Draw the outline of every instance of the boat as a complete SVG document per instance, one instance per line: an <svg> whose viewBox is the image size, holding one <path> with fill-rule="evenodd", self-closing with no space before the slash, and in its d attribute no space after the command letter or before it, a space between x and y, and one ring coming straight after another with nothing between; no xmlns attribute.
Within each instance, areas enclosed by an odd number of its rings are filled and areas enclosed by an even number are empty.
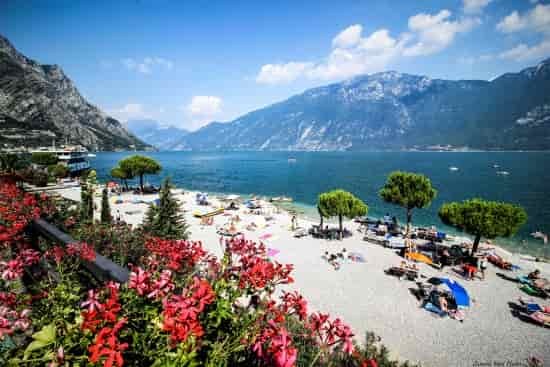
<svg viewBox="0 0 550 367"><path fill-rule="evenodd" d="M96 156L96 154L90 153L88 153L87 156L90 157L95 158Z"/></svg>
<svg viewBox="0 0 550 367"><path fill-rule="evenodd" d="M87 149L81 146L74 146L66 145L56 149L55 143L52 147L42 147L35 150L31 150L30 153L49 153L54 155L58 158L58 163L67 167L69 171L69 176L78 176L83 171L90 169L90 164L87 158L88 154Z"/></svg>
<svg viewBox="0 0 550 367"><path fill-rule="evenodd" d="M457 171L460 169L458 167L452 166L448 168L450 169L449 170L453 171Z"/></svg>
<svg viewBox="0 0 550 367"><path fill-rule="evenodd" d="M293 199L289 197L282 196L280 197L274 197L270 199L270 202L292 202L293 200Z"/></svg>
<svg viewBox="0 0 550 367"><path fill-rule="evenodd" d="M496 174L499 175L503 175L505 176L511 174L507 171L497 171Z"/></svg>
<svg viewBox="0 0 550 367"><path fill-rule="evenodd" d="M498 168L501 167L497 164L494 164L493 167L494 168Z"/></svg>
<svg viewBox="0 0 550 367"><path fill-rule="evenodd" d="M298 160L296 158L288 158L288 163L294 163Z"/></svg>

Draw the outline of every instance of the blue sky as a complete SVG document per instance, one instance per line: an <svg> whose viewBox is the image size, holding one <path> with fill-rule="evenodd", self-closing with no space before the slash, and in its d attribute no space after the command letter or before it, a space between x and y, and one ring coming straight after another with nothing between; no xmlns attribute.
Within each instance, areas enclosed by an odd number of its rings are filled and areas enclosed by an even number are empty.
<svg viewBox="0 0 550 367"><path fill-rule="evenodd" d="M359 74L390 70L451 79L489 79L508 71L517 71L550 56L550 1L520 0L504 0L376 1L372 0L296 1L174 1L152 0L117 1L4 1L0 1L0 31L24 54L42 63L59 64L88 100L119 119L153 118L163 123L195 129L212 120L226 121L250 111L287 98L308 88L342 80Z"/></svg>

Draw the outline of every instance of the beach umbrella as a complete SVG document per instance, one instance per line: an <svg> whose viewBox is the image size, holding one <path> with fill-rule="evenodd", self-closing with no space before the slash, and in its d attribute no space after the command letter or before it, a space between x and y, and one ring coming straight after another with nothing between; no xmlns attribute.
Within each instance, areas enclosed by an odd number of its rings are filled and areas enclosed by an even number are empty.
<svg viewBox="0 0 550 367"><path fill-rule="evenodd" d="M231 194L233 195L229 195L226 197L227 198L225 199L230 201L239 199L240 196L239 195Z"/></svg>
<svg viewBox="0 0 550 367"><path fill-rule="evenodd" d="M462 307L470 307L470 299L468 294L466 290L457 282L451 279L445 278L441 278L442 283L446 285L451 291L455 299L457 306Z"/></svg>
<svg viewBox="0 0 550 367"><path fill-rule="evenodd" d="M111 181L107 183L107 187L110 188L116 187L119 185L115 182Z"/></svg>

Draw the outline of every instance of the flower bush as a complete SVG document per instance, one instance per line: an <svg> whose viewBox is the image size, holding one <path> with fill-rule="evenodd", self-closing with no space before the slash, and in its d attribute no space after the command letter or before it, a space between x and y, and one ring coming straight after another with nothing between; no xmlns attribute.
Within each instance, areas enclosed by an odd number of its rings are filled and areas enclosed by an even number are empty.
<svg viewBox="0 0 550 367"><path fill-rule="evenodd" d="M292 283L292 267L267 258L265 246L241 237L226 241L224 255L220 260L204 249L200 241L170 240L142 237L144 251L128 265L131 274L126 285L110 282L100 284L91 279L81 267L82 262L95 260L96 229L86 228L86 233L92 233L91 242L81 235L80 242L63 247L43 241L36 250L28 245L23 231L29 221L44 213L35 196L21 193L14 186L0 188L0 233L2 253L0 289L0 365L55 366L274 366L279 367L302 366L389 366L385 350L369 344L364 347L354 344L352 331L342 320L317 312L309 313L306 300L296 291L288 292L278 288ZM127 249L126 244L116 247L116 241L125 241L128 237L113 237L100 249L107 250L120 261L131 258L129 253L120 254L117 249Z"/></svg>

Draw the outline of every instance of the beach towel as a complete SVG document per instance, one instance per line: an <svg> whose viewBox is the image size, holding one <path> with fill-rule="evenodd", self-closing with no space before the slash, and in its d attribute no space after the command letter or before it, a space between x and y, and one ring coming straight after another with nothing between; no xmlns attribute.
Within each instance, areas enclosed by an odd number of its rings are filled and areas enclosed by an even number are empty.
<svg viewBox="0 0 550 367"><path fill-rule="evenodd" d="M356 262L365 263L366 261L362 254L355 252L350 252L348 255L348 257L351 261Z"/></svg>
<svg viewBox="0 0 550 367"><path fill-rule="evenodd" d="M280 254L280 250L272 248L268 248L267 256L272 257L278 254L279 252Z"/></svg>

